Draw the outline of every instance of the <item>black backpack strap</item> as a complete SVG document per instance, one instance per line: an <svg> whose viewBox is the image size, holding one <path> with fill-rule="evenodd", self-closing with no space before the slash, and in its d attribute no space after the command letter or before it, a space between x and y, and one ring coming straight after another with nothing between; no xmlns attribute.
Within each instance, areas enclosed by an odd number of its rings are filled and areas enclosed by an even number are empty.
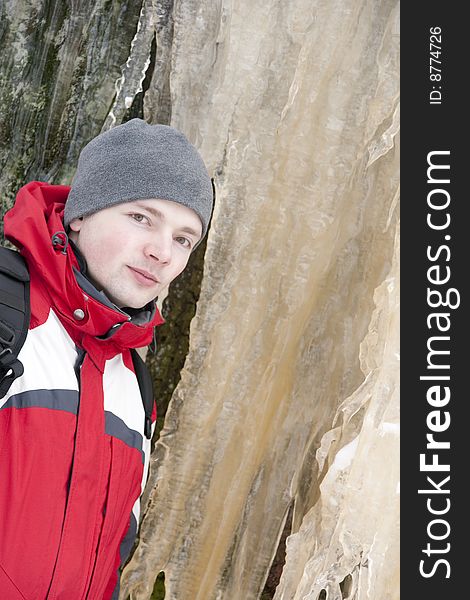
<svg viewBox="0 0 470 600"><path fill-rule="evenodd" d="M25 341L28 331L30 319L29 274L27 266L22 256L17 252L8 248L0 247L0 398L4 397L15 379L23 374L23 366L17 357Z"/></svg>
<svg viewBox="0 0 470 600"><path fill-rule="evenodd" d="M145 412L145 418L144 431L147 439L151 439L152 435L151 427L152 425L152 420L151 420L154 404L153 386L151 377L147 366L138 353L136 349L131 349L131 353L135 372L138 382L144 408Z"/></svg>

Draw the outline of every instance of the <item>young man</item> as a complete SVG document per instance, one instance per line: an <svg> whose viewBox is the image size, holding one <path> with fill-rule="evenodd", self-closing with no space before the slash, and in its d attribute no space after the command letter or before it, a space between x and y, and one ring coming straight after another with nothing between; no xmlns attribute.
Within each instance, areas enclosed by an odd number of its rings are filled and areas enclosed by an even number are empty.
<svg viewBox="0 0 470 600"><path fill-rule="evenodd" d="M28 263L31 283L31 320L28 334L19 356L25 370L0 401L0 598L7 600L100 600L118 597L118 571L133 545L139 519L139 499L147 477L150 441L145 434L144 410L130 350L150 343L154 327L164 322L154 302L159 293L184 269L193 250L206 234L213 203L212 185L202 159L183 134L172 128L134 119L96 137L82 150L72 188L31 182L20 190L14 207L5 215L5 236L15 244Z"/></svg>

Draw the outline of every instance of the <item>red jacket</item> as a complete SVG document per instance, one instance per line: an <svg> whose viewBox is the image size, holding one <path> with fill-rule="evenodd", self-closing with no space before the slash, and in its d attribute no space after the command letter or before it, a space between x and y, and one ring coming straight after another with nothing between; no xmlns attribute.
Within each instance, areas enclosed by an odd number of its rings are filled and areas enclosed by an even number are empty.
<svg viewBox="0 0 470 600"><path fill-rule="evenodd" d="M144 435L144 411L129 349L150 344L154 326L164 322L153 302L142 310L137 318L114 306L92 286L80 271L80 264L64 232L62 214L69 187L33 182L20 189L15 205L5 216L5 235L18 247L28 263L31 280L31 320L29 332L19 357L24 366L24 374L14 382L7 395L0 400L0 599L5 600L100 600L117 597L118 568L132 546L139 518L139 499L147 476L150 442Z"/></svg>

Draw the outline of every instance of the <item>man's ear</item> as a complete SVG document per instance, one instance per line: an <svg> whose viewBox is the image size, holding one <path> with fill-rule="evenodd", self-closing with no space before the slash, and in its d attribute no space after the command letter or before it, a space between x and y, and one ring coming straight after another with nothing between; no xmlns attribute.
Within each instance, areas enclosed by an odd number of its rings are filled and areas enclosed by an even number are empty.
<svg viewBox="0 0 470 600"><path fill-rule="evenodd" d="M78 218L74 219L69 223L69 227L71 231L79 232L83 223L83 217Z"/></svg>

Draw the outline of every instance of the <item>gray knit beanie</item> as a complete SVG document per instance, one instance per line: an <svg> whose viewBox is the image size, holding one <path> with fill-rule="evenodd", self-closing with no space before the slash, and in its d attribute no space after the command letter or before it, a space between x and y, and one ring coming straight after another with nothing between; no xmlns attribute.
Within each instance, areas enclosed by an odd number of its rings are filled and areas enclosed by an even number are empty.
<svg viewBox="0 0 470 600"><path fill-rule="evenodd" d="M136 118L96 136L82 150L65 207L64 224L66 228L73 219L89 215L122 202L146 199L162 199L174 201L194 210L202 221L202 238L206 234L212 211L213 201L212 183L202 159L197 150L179 130L165 125L151 125L140 119Z"/></svg>

